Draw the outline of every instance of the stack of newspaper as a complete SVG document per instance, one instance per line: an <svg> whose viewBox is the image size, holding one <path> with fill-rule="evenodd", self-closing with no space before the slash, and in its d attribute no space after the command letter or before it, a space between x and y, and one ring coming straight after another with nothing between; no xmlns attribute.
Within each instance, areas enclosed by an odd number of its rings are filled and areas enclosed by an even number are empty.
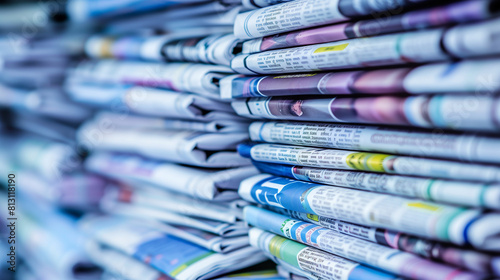
<svg viewBox="0 0 500 280"><path fill-rule="evenodd" d="M220 100L219 81L233 72L229 66L231 60L241 47L241 41L231 34L227 26L208 25L190 29L183 25L182 32L176 30L160 35L132 30L126 33L116 32L125 23L115 22L107 27L111 31L91 36L85 41L85 52L89 59L81 62L69 72L64 87L73 100L96 108L98 112L78 129L77 142L91 152L84 162L85 170L114 180L116 188L108 188L99 208L105 215L88 215L79 222L81 229L94 240L87 250L91 258L111 275L126 279L156 279L160 277L183 279L205 279L235 271L263 262L267 259L262 252L249 244L247 227L243 220L242 208L249 203L240 200L237 191L241 180L259 173L249 159L240 156L235 149L238 144L248 139L248 118L237 116L229 102ZM180 14L189 15L204 10L220 7L220 3L180 6L151 16L167 19L166 24L180 24ZM241 5L228 5L223 8L238 12ZM158 20L152 22L143 15L144 24L150 28L152 23L159 24ZM261 277L275 277L265 274Z"/></svg>
<svg viewBox="0 0 500 280"><path fill-rule="evenodd" d="M500 278L500 61L500 0L132 0L110 1L78 0L34 2L0 8L0 171L6 176L0 192L0 221L0 248L12 262L1 262L1 279L12 279L3 272L14 268L19 279L159 280L164 279L341 279L345 280L386 279L466 280ZM11 239L17 240L19 252L11 247Z"/></svg>
<svg viewBox="0 0 500 280"><path fill-rule="evenodd" d="M419 279L483 279L500 275L500 213L500 108L500 100L496 94L500 89L499 6L497 1L458 1L438 3L429 1L297 0L239 14L234 25L235 37L248 40L242 44L242 54L232 59L231 66L238 74L221 79L221 98L232 99L232 106L240 116L271 120L253 122L249 128L251 142L239 145L238 152L251 160L262 173L244 180L238 191L242 198L262 207L246 206L244 212L245 221L253 226L249 233L250 243L264 252L290 274L313 279L395 279L399 277ZM359 20L360 15L373 18Z"/></svg>
<svg viewBox="0 0 500 280"><path fill-rule="evenodd" d="M2 270L21 271L18 279L154 279L193 279L212 277L248 267L266 260L262 252L248 245L248 229L242 220L242 207L249 204L239 199L237 189L241 180L258 173L248 160L238 155L235 145L248 138L248 120L236 115L228 102L220 102L218 80L233 71L227 66L239 41L231 35L231 26L219 26L218 22L176 32L163 28L165 35L157 36L150 23L133 29L124 26L137 18L120 22L116 17L134 14L139 19L148 10L169 18L172 12L201 13L216 20L222 8L233 11L235 17L242 6L235 3L208 5L206 1L125 1L101 4L94 1L70 1L61 7L56 3L37 3L8 7L0 12L0 92L0 110L1 130L0 169L9 180L0 196L2 208L13 211L2 213L1 248L22 258L22 267L16 267L15 256L10 256L12 263L2 262ZM200 40L194 47L195 52L201 51L200 57L190 59L167 57L178 63L144 62L145 57L134 56L134 47L149 48L151 44L159 44L158 55L178 44L180 40ZM248 274L235 274L233 278L249 279L253 277L276 279L275 269L261 271L260 267ZM106 43L116 52L121 48L131 56L114 54L117 60L100 60L96 48L105 49ZM35 22L37 28L33 34L26 34L24 23L15 16L39 19L43 15L44 23ZM51 21L49 14L63 9L70 22L61 26ZM215 57L200 58L209 50L199 49L204 43ZM159 9L183 3L187 7L168 10ZM16 241L22 244L18 252L8 247ZM181 52L192 53L187 42L186 47L179 45ZM89 36L97 28L104 31L101 35ZM4 275L2 271L0 278L9 280L13 274ZM101 277L97 265L105 270ZM84 55L97 60L82 60ZM138 75L127 76L127 72Z"/></svg>

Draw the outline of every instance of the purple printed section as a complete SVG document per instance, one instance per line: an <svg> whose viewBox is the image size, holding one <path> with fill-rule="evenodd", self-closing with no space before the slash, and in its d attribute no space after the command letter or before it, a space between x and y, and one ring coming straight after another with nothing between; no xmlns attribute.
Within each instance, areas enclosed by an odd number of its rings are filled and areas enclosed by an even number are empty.
<svg viewBox="0 0 500 280"><path fill-rule="evenodd" d="M407 252L411 253L433 260L443 262L478 272L488 273L490 274L494 272L492 265L495 257L489 254L457 247L450 244L424 239L406 234L382 229L377 229L376 234L377 243Z"/></svg>
<svg viewBox="0 0 500 280"><path fill-rule="evenodd" d="M84 209L96 207L99 203L104 195L106 187L108 182L104 179L95 175L79 174L74 174L63 177L59 186L59 190L60 196L58 197L58 201L62 206L74 209Z"/></svg>
<svg viewBox="0 0 500 280"><path fill-rule="evenodd" d="M378 124L447 128L448 129L500 132L500 114L497 114L500 109L500 97L482 97L470 95L443 95L410 97L386 96L373 97L355 97L317 98L319 97L294 98L277 97L249 99L245 101L250 114L258 117L283 119L290 120Z"/></svg>
<svg viewBox="0 0 500 280"><path fill-rule="evenodd" d="M121 82L125 84L131 84L139 86L152 87L156 87L168 89L171 89L175 91L181 91L173 85L172 81L168 80L164 80L146 79L125 78L120 81Z"/></svg>
<svg viewBox="0 0 500 280"><path fill-rule="evenodd" d="M453 24L467 22L484 20L490 18L494 11L490 11L489 1L477 0L470 0L472 1L461 2L435 8L409 12L406 14L360 21L353 23L344 23L318 27L270 36L264 37L259 50L263 51L330 42L338 41L348 39L386 34Z"/></svg>
<svg viewBox="0 0 500 280"><path fill-rule="evenodd" d="M309 99L275 98L267 101L267 109L272 116L285 119L302 120L317 120L315 121L325 120L355 123L378 123L398 125L411 125L406 118L404 110L405 98L382 96L384 97L366 98L335 98L330 100L326 99L317 99L313 98Z"/></svg>
<svg viewBox="0 0 500 280"><path fill-rule="evenodd" d="M338 24L296 31L288 33L265 37L263 38L260 49L262 51L285 48L295 46L315 44L319 42L330 42L348 39L345 33L346 28L350 24L342 23Z"/></svg>
<svg viewBox="0 0 500 280"><path fill-rule="evenodd" d="M331 114L336 118L344 122L363 123L382 123L398 125L411 125L405 117L404 106L405 98L391 97L382 96L384 97L368 98L341 98L333 100L330 105Z"/></svg>
<svg viewBox="0 0 500 280"><path fill-rule="evenodd" d="M350 87L353 93L364 93L381 94L404 93L407 91L404 88L403 83L404 79L408 73L413 69L410 68L402 68L398 69L392 69L382 70L366 71L362 74L357 77Z"/></svg>
<svg viewBox="0 0 500 280"><path fill-rule="evenodd" d="M299 95L338 95L361 94L389 94L406 93L403 84L404 78L413 68L400 68L398 69L389 69L365 71L352 71L328 73L297 74L274 76L252 77L241 77L237 78L232 81L232 97L290 96Z"/></svg>
<svg viewBox="0 0 500 280"><path fill-rule="evenodd" d="M445 25L453 23L460 23L484 20L492 16L492 12L489 8L489 1L484 1L473 0L465 2L455 3L450 5L419 11L410 12L403 16L404 20L404 29L413 29L430 27L434 26Z"/></svg>

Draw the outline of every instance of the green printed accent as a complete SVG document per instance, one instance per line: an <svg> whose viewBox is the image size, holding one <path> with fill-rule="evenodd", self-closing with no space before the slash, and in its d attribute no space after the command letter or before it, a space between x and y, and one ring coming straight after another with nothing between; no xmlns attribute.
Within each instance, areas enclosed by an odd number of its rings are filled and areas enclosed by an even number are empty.
<svg viewBox="0 0 500 280"><path fill-rule="evenodd" d="M284 230L285 227L288 222L292 220L291 219L287 219L283 221L281 226L280 231L286 235L284 236L289 236Z"/></svg>
<svg viewBox="0 0 500 280"><path fill-rule="evenodd" d="M426 193L428 201L429 200L433 200L431 191L432 187L435 182L436 181L432 179L430 180L429 181L429 182L427 186Z"/></svg>
<svg viewBox="0 0 500 280"><path fill-rule="evenodd" d="M448 230L452 222L456 217L465 212L466 212L466 208L462 208L448 215L448 217L444 217L440 219L439 220L436 229L437 227L437 231L436 233L438 238L449 241L449 235Z"/></svg>
<svg viewBox="0 0 500 280"><path fill-rule="evenodd" d="M286 240L285 238L282 238L278 236L274 236L270 241L268 246L269 250L269 251L272 255L277 257L280 258L280 250L283 244Z"/></svg>
<svg viewBox="0 0 500 280"><path fill-rule="evenodd" d="M298 261L298 258L297 258L301 251L305 250L303 249L308 249L309 247L300 243L289 240L287 240L283 249L282 248L281 256L282 260L298 268L300 268Z"/></svg>
<svg viewBox="0 0 500 280"><path fill-rule="evenodd" d="M280 259L295 267L300 268L298 263L297 256L300 252L302 250L308 246L293 241L279 236L274 236L269 243L269 252Z"/></svg>
<svg viewBox="0 0 500 280"><path fill-rule="evenodd" d="M479 202L480 206L486 206L485 197L487 190L489 187L489 185L483 185L481 190L479 198Z"/></svg>
<svg viewBox="0 0 500 280"><path fill-rule="evenodd" d="M213 254L215 254L215 252L209 252L207 253L202 255L187 262L181 265L171 272L170 275L174 277L176 276L185 269L192 264Z"/></svg>

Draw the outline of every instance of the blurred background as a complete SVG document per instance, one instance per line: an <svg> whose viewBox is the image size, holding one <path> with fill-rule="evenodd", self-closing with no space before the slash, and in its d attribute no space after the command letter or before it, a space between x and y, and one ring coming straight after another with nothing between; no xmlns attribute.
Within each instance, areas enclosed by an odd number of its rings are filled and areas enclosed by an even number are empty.
<svg viewBox="0 0 500 280"><path fill-rule="evenodd" d="M115 274L105 273L101 266L97 265L95 258L105 256L101 252L92 260L85 248L88 240L76 225L83 215L101 212L98 205L108 189L117 189L118 182L84 171L82 163L88 153L88 149L77 142L77 129L98 111L96 104L74 103L67 91L69 75L82 61L88 60L93 50L85 52L86 42L95 34L114 36L126 35L135 37L138 45L142 38L180 39L185 37L198 38L213 34L231 33L234 17L242 7L235 1L75 1L54 0L16 1L1 0L0 5L0 169L3 177L1 181L0 242L0 279L105 279L120 279L117 275L134 274L127 268L134 267L126 260L120 261L120 256L107 256L108 260L116 262ZM105 109L112 113L128 114L123 105L107 103ZM140 272L125 278L145 279L149 277L154 278L138 268ZM193 21L192 16L199 16L199 21ZM130 48L131 55L138 55ZM161 279L161 273L154 277ZM12 274L8 269L17 270Z"/></svg>
<svg viewBox="0 0 500 280"><path fill-rule="evenodd" d="M222 0L216 1L194 0L42 0L33 1L0 0L0 248L0 279L172 279L176 269L168 270L183 260L179 252L192 252L201 258L214 253L210 263L182 279L214 278L233 273L232 279L283 279L284 274L299 280L308 278L282 262L277 268L262 251L250 246L242 209L250 203L239 198L237 191L242 180L259 173L250 160L237 155L236 145L248 139L249 120L235 112L228 101L220 98L221 79L235 72L230 68L231 59L242 52L244 40L231 34L237 14L262 7L258 3L276 4L284 1ZM165 270L156 269L162 256L134 251L145 237L162 236L177 246L162 249L176 257L165 262ZM471 116L463 119L465 130L482 133L498 137L498 118L481 123L481 114L475 120L475 108ZM489 10L469 22L488 22L488 28L500 21L486 21L498 16L498 1L488 1ZM498 70L498 50L488 49L476 56L495 59L489 66ZM415 9L425 9L460 1L423 1ZM459 19L445 19L424 27L445 26L461 23ZM493 90L481 98L497 98L499 85L493 81ZM277 37L274 48L298 46L302 43L286 46L286 39ZM406 31L399 27L391 26L386 33ZM496 248L485 259L499 256ZM456 56L450 55L444 61L455 61ZM470 263L480 262L474 254ZM294 115L303 115L300 107ZM372 18L364 14L359 19ZM162 247L151 242L150 247Z"/></svg>

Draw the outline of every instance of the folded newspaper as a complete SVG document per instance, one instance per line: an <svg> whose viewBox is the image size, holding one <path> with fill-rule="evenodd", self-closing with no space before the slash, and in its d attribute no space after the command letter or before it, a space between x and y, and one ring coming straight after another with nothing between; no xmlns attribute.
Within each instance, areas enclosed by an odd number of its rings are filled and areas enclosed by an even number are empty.
<svg viewBox="0 0 500 280"><path fill-rule="evenodd" d="M99 279L106 280L172 280L174 279L162 273L148 265L111 248L101 245L94 241L89 243L87 247L87 251L94 262L105 268L105 276L103 276ZM276 270L268 270L266 271L251 271L239 273L213 278L219 280L244 280L251 279L274 280L286 280L278 276Z"/></svg>
<svg viewBox="0 0 500 280"><path fill-rule="evenodd" d="M248 228L241 222L224 222L206 219L198 217L191 217L186 213L179 211L172 211L141 205L137 206L130 204L106 201L101 204L101 209L105 212L134 219L139 219L148 226L157 230L177 237L205 248L216 252L227 253L243 247L248 246Z"/></svg>
<svg viewBox="0 0 500 280"><path fill-rule="evenodd" d="M344 279L348 280L369 279L378 280L399 279L397 276L385 273L338 256L296 242L262 230L258 228L252 228L249 233L250 243L253 246L273 255L288 264L294 267L310 273L319 279Z"/></svg>
<svg viewBox="0 0 500 280"><path fill-rule="evenodd" d="M182 93L166 90L150 88L140 86L120 85L104 85L81 82L68 82L65 87L70 96L76 101L100 108L110 108L115 111L119 110L123 112L131 112L144 115L204 121L239 119L234 115L234 111L229 104L219 102L194 94Z"/></svg>
<svg viewBox="0 0 500 280"><path fill-rule="evenodd" d="M224 66L200 64L188 63L169 63L130 61L106 60L81 62L70 74L70 79L81 79L98 83L128 84L152 87L171 89L176 91L191 92L217 99L219 98L219 83L220 79L234 72L228 67Z"/></svg>
<svg viewBox="0 0 500 280"><path fill-rule="evenodd" d="M249 121L239 117L231 115L231 118L221 119L215 116L226 115L221 112L213 114L208 114L202 117L203 121L193 120L185 120L156 117L129 114L126 110L124 113L103 111L96 114L93 121L98 124L109 123L116 127L124 128L168 130L187 130L216 133L224 133L243 132L248 131Z"/></svg>
<svg viewBox="0 0 500 280"><path fill-rule="evenodd" d="M217 253L206 249L168 234L159 231L135 220L125 219L114 217L88 217L80 222L81 229L88 233L97 241L148 264L163 273L176 279L206 279L233 271L259 263L265 260L265 256L257 248L245 247L226 254Z"/></svg>
<svg viewBox="0 0 500 280"><path fill-rule="evenodd" d="M433 260L446 263L472 271L500 276L500 259L497 255L475 250L467 247L461 247L447 243L423 238L410 235L400 232L379 228L366 226L310 214L274 207L267 207L275 212L280 213L289 217L318 225L325 228L361 239L366 240Z"/></svg>
<svg viewBox="0 0 500 280"><path fill-rule="evenodd" d="M242 40L238 39L232 34L217 34L199 38L189 38L167 43L162 48L162 56L168 61L181 61L209 63L229 66L231 59L241 52L242 44Z"/></svg>
<svg viewBox="0 0 500 280"><path fill-rule="evenodd" d="M478 93L477 95L441 95L404 97L394 96L362 97L309 97L304 99L299 96L293 97L278 97L238 99L233 101L232 105L238 115L253 118L259 118L306 121L360 123L423 127L490 132L500 132L500 104L499 99L496 95Z"/></svg>
<svg viewBox="0 0 500 280"><path fill-rule="evenodd" d="M205 219L190 217L182 214L145 206L126 203L114 202L106 201L106 203L101 204L101 208L104 212L125 217L141 219L147 221L152 221L152 226L158 229L157 222L166 223L172 225L192 228L211 233L219 236L226 237L243 236L247 234L248 229L243 222L239 222L229 223Z"/></svg>
<svg viewBox="0 0 500 280"><path fill-rule="evenodd" d="M452 204L460 206L477 207L496 209L500 209L500 183L488 184L482 183L435 179L431 178L420 178L409 176L403 176L332 169L317 167L309 167L293 165L286 165L261 162L252 162L261 172L293 179L340 187L344 187L408 197L419 198L425 200Z"/></svg>
<svg viewBox="0 0 500 280"><path fill-rule="evenodd" d="M230 133L226 134L214 133L206 133L194 131L154 130L141 129L143 130L123 128L114 128L107 125L103 127L94 125L90 123L80 128L77 138L80 144L93 151L103 150L137 154L155 159L206 167L235 167L249 164L248 160L242 158L234 151L238 143L248 138L248 133Z"/></svg>
<svg viewBox="0 0 500 280"><path fill-rule="evenodd" d="M481 274L464 271L459 271L454 267L423 259L415 255L387 247L321 227L311 223L304 222L266 210L257 208L253 206L249 206L245 208L245 220L250 224L259 228L328 252L338 256L392 273L410 278L434 280L439 279L477 279L481 277Z"/></svg>
<svg viewBox="0 0 500 280"><path fill-rule="evenodd" d="M100 244L95 241L89 241L86 247L86 251L93 262L105 269L106 272L111 274L115 278L130 280L174 280L159 271L146 264L112 248Z"/></svg>
<svg viewBox="0 0 500 280"><path fill-rule="evenodd" d="M366 16L376 14L380 12L385 12L390 16L392 16L389 11L399 11L411 2L405 1L400 1L384 0L380 1L346 0L298 0L263 8L238 15L235 21L234 30L234 34L238 37L244 39L260 37L315 26L345 21L352 17ZM424 2L428 0L421 0L418 2Z"/></svg>
<svg viewBox="0 0 500 280"><path fill-rule="evenodd" d="M468 93L472 92L488 94L500 91L500 81L496 77L500 76L500 71L497 66L500 62L498 59L479 59L475 60L465 60L460 62L427 64L415 67L350 71L343 71L301 74L290 74L274 76L251 76L233 75L223 78L220 83L221 97L225 99L252 97L330 95L377 94L390 95L400 93L422 94L437 93Z"/></svg>
<svg viewBox="0 0 500 280"><path fill-rule="evenodd" d="M9 272L11 263L0 263L0 279L168 280L173 279L365 280L396 279L486 280L500 277L500 35L500 0L114 0L8 1L0 10L0 169L10 174L7 191L0 192L0 206L8 209L0 223L0 233L9 233L9 223L15 221L17 234L16 275ZM7 238L0 240L0 251L13 250ZM18 207L13 210L14 195Z"/></svg>
<svg viewBox="0 0 500 280"><path fill-rule="evenodd" d="M243 220L242 207L246 205L243 201L234 200L226 202L224 201L211 201L203 200L175 193L169 191L156 189L154 187L148 188L146 184L141 184L135 188L125 187L107 189L104 199L113 202L120 202L149 207L176 213L192 217L200 218L229 223L235 223ZM234 205L235 203L242 204L241 208Z"/></svg>
<svg viewBox="0 0 500 280"><path fill-rule="evenodd" d="M500 54L500 50L496 47L497 43L495 35L500 31L500 19L493 20L471 24L454 26L448 29L443 28L433 29L417 32L408 32L355 39L277 50L272 50L255 54L236 56L231 62L231 68L242 74L275 74L365 67L374 66L395 65L412 63L420 63L449 60L455 57L464 58Z"/></svg>
<svg viewBox="0 0 500 280"><path fill-rule="evenodd" d="M169 227L164 229L166 233L176 236L182 239L193 243L216 252L225 253L231 252L233 251L249 245L248 235L223 237L210 233L195 228L189 227L175 226L167 226Z"/></svg>
<svg viewBox="0 0 500 280"><path fill-rule="evenodd" d="M372 172L406 175L457 180L475 181L489 183L500 182L500 167L494 165L476 164L464 162L441 160L426 158L354 151L333 149L326 149L287 145L247 143L239 145L238 149L241 155L252 159L256 161L281 164L317 167L345 170L356 170ZM490 198L486 197L481 199L492 199L491 205L496 205L497 195Z"/></svg>
<svg viewBox="0 0 500 280"><path fill-rule="evenodd" d="M470 0L427 9L410 11L400 15L395 14L382 20L379 18L350 22L345 22L324 26L317 27L268 36L247 41L243 45L243 53L253 53L275 49L280 49L297 46L339 41L354 38L375 36L383 34L421 29L438 26L450 25L454 23L460 23L485 20L498 14L498 9L494 4L494 0L476 1L478 0ZM290 11L283 11L286 13Z"/></svg>
<svg viewBox="0 0 500 280"><path fill-rule="evenodd" d="M222 170L220 169L204 169L179 165L167 162L162 162L131 155L100 152L101 153L94 153L87 158L84 164L87 170L122 181L130 181L138 185L149 184L154 186L205 200L228 201L238 198L236 191L241 181L249 176L259 173L253 166L235 168Z"/></svg>
<svg viewBox="0 0 500 280"><path fill-rule="evenodd" d="M250 140L255 141L296 145L376 152L381 152L417 156L447 158L470 162L483 162L500 164L500 150L496 149L500 138L471 134L454 134L437 131L430 132L426 131L376 126L372 126L318 123L276 122L254 122L249 126Z"/></svg>
<svg viewBox="0 0 500 280"><path fill-rule="evenodd" d="M160 36L124 36L116 38L109 36L95 35L88 39L86 43L85 50L87 55L94 58L107 58L112 57L122 59L135 59L177 61L205 63L209 63L229 66L232 58L241 51L241 44L242 40L238 39L232 34L227 33L206 35L196 33L191 36L184 34L175 34Z"/></svg>
<svg viewBox="0 0 500 280"><path fill-rule="evenodd" d="M461 245L469 244L480 249L496 251L500 248L500 242L498 237L500 230L500 215L496 213L484 213L478 209L458 207L387 195L343 188L316 184L263 174L248 178L242 182L239 191L240 196L248 201L326 217L369 226L376 226L449 242Z"/></svg>

